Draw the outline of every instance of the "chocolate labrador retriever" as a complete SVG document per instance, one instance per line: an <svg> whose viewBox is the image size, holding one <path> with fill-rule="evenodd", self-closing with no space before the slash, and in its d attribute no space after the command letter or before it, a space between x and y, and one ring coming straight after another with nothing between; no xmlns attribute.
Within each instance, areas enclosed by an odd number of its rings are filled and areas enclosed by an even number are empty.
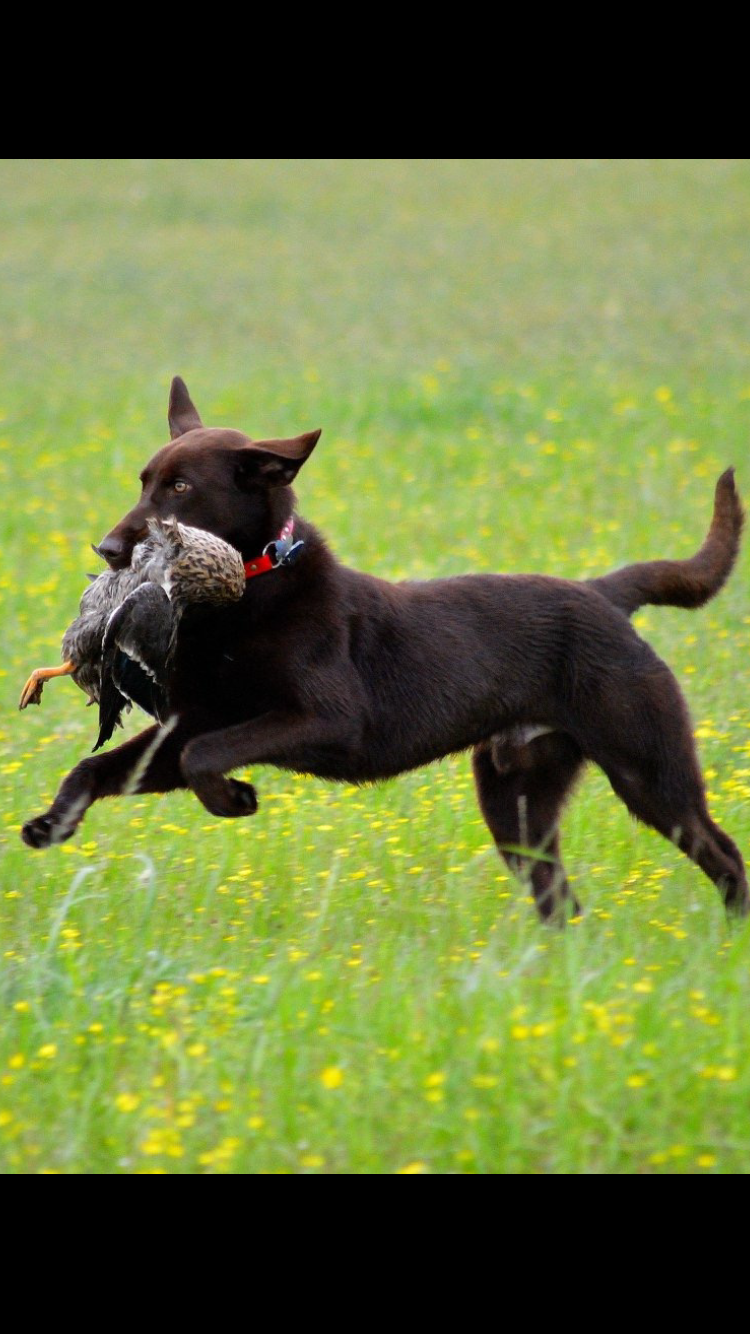
<svg viewBox="0 0 750 1334"><path fill-rule="evenodd" d="M23 825L22 837L37 849L70 838L93 801L106 796L190 788L213 816L249 816L258 808L253 786L226 776L238 766L268 764L352 784L384 779L471 747L480 807L499 850L514 870L528 874L542 918L578 911L561 863L558 827L562 806L586 760L598 763L632 814L675 842L715 882L729 911L748 913L748 885L738 848L709 816L686 703L671 671L633 629L627 617L646 602L698 607L721 588L737 557L743 514L730 469L716 486L713 522L701 550L690 560L638 563L601 578L578 582L537 575L477 575L395 584L341 566L313 525L297 516L291 484L318 442L319 430L287 440L254 441L238 431L204 427L181 378L174 379L168 408L172 442L159 449L141 474L142 494L137 504L97 548L112 568L126 568L151 516L172 516L222 537L241 552L247 577L243 599L226 609L194 607L183 618L169 682L171 717L107 753L86 758L66 777L49 811Z"/></svg>

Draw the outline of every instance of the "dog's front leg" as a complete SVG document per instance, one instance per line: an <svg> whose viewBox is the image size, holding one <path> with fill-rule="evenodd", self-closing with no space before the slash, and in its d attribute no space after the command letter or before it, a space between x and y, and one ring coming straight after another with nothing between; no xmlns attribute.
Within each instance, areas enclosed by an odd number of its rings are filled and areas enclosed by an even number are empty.
<svg viewBox="0 0 750 1334"><path fill-rule="evenodd" d="M154 726L113 750L88 757L78 764L65 778L51 806L44 814L23 824L21 836L30 847L41 848L67 840L75 831L92 803L101 797L148 792L164 792L185 786L178 758L186 740L186 733L175 718L162 727Z"/></svg>
<svg viewBox="0 0 750 1334"><path fill-rule="evenodd" d="M184 748L181 758L181 767L185 782L209 811L215 816L236 817L253 813L257 806L254 789L250 785L224 776L230 769L256 763L268 763L305 772L329 774L341 763L341 757L351 753L356 747L356 729L352 720L336 716L324 717L273 711L240 725L194 737Z"/></svg>

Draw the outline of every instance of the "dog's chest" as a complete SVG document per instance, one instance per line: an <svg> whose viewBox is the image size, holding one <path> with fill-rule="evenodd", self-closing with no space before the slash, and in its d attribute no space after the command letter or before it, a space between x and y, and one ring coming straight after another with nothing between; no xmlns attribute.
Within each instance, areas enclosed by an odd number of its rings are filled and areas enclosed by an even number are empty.
<svg viewBox="0 0 750 1334"><path fill-rule="evenodd" d="M224 723L239 722L276 707L293 689L293 664L278 637L238 616L230 609L201 608L190 614L181 627L171 676L170 689L172 706L182 714L198 711L208 714Z"/></svg>

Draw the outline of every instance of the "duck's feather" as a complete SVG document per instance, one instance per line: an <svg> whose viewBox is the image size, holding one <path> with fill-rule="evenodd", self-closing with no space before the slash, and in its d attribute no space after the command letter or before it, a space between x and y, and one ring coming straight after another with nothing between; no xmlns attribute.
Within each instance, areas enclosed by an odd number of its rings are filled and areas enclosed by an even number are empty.
<svg viewBox="0 0 750 1334"><path fill-rule="evenodd" d="M124 709L132 701L159 721L164 721L168 708L166 683L168 662L174 629L174 609L165 591L154 583L144 583L135 589L109 617L102 645L101 686L99 714L100 728L95 751L110 739Z"/></svg>

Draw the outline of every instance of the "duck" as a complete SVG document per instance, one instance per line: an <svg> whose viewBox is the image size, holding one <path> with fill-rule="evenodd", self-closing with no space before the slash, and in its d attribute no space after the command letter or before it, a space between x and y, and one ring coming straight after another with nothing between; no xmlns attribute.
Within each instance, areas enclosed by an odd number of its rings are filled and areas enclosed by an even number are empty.
<svg viewBox="0 0 750 1334"><path fill-rule="evenodd" d="M79 614L63 634L60 666L34 669L22 690L19 709L40 703L46 680L68 674L87 696L89 704L99 705L99 734L94 751L110 739L124 712L134 702L161 723L168 715L168 676L181 618L188 605L200 602L218 605L240 600L245 590L246 574L240 551L211 533L179 523L176 519L150 518L147 537L135 547L129 568L116 571L108 570L93 578L80 599Z"/></svg>

